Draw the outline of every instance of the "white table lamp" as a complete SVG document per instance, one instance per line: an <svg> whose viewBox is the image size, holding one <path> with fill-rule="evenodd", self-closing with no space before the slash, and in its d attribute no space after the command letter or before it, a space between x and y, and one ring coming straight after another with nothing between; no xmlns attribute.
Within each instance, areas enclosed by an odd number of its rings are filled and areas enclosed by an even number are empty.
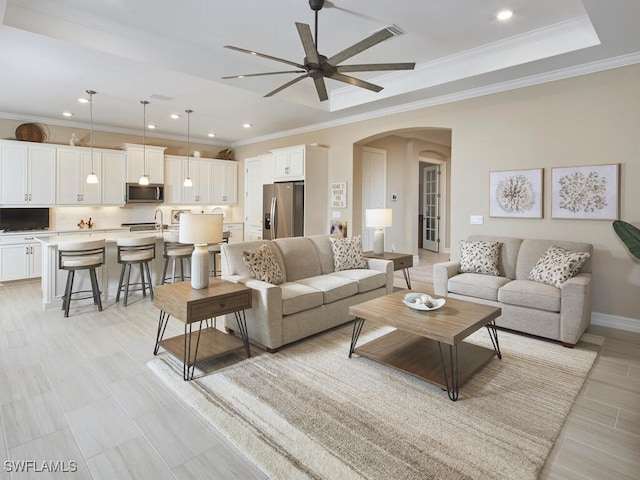
<svg viewBox="0 0 640 480"><path fill-rule="evenodd" d="M373 253L379 255L384 253L384 228L392 226L392 209L367 209L365 212L365 217L366 227L374 228L373 249Z"/></svg>
<svg viewBox="0 0 640 480"><path fill-rule="evenodd" d="M179 234L179 243L194 244L194 249L191 259L191 286L195 289L200 289L207 288L209 284L209 259L208 244L213 244L220 243L223 239L223 215L219 214L189 214L183 213L180 215Z"/></svg>

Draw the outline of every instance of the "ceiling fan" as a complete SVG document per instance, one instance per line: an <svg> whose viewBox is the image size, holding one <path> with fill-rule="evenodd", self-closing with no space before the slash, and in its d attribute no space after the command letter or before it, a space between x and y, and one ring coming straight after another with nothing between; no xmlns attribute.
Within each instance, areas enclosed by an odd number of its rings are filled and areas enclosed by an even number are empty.
<svg viewBox="0 0 640 480"><path fill-rule="evenodd" d="M229 45L225 45L226 48L272 60L294 66L297 70L270 72L222 77L224 79L296 73L304 74L284 84L264 96L269 97L308 77L313 78L320 102L329 99L324 79L328 78L376 92L382 91L383 87L374 84L343 73L347 72L356 72L398 70L411 70L415 67L415 63L392 63L345 65L339 65L344 61L358 54L399 33L391 27L386 27L336 54L328 58L318 52L318 13L324 6L326 0L309 0L309 5L315 13L315 41L309 25L296 22L295 24L306 55L302 63L298 63L284 59Z"/></svg>

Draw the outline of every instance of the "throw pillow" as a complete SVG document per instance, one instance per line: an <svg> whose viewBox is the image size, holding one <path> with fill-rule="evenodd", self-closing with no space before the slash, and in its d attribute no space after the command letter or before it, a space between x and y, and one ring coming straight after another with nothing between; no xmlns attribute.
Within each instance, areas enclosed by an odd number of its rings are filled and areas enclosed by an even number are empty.
<svg viewBox="0 0 640 480"><path fill-rule="evenodd" d="M577 274L590 257L590 253L586 252L578 252L570 251L560 247L555 246L551 246L539 260L529 274L528 279L534 281L551 285L559 288L563 283Z"/></svg>
<svg viewBox="0 0 640 480"><path fill-rule="evenodd" d="M264 281L276 285L284 283L284 275L269 245L264 244L259 247L251 250L243 251L243 259L250 273L251 278Z"/></svg>
<svg viewBox="0 0 640 480"><path fill-rule="evenodd" d="M461 240L461 253L459 273L476 273L497 276L499 276L498 264L499 256L500 242L494 241L471 241Z"/></svg>
<svg viewBox="0 0 640 480"><path fill-rule="evenodd" d="M342 238L342 237L331 236L330 239L332 248L334 263L334 271L363 268L367 268L367 264L364 258L363 253L361 237L359 234L355 236Z"/></svg>

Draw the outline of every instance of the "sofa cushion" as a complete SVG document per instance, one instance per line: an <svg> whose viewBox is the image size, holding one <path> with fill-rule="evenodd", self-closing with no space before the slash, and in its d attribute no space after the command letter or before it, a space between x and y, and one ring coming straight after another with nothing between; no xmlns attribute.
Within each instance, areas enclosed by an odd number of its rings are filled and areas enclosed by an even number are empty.
<svg viewBox="0 0 640 480"><path fill-rule="evenodd" d="M560 247L551 245L529 273L528 279L534 281L552 285L559 288L563 283L577 274L590 257L590 252L578 252L570 251Z"/></svg>
<svg viewBox="0 0 640 480"><path fill-rule="evenodd" d="M321 273L325 274L334 272L334 265L332 245L330 239L331 235L327 234L323 234L319 235L315 235L307 237L315 247L320 263L321 269Z"/></svg>
<svg viewBox="0 0 640 480"><path fill-rule="evenodd" d="M357 281L358 293L362 293L386 286L387 278L385 274L379 271L364 269L353 269L349 270L340 271L330 274L337 276Z"/></svg>
<svg viewBox="0 0 640 480"><path fill-rule="evenodd" d="M349 297L358 293L358 286L355 280L340 277L333 274L327 274L298 280L297 283L299 283L320 291L323 293L323 303L327 304Z"/></svg>
<svg viewBox="0 0 640 480"><path fill-rule="evenodd" d="M296 282L289 282L279 285L282 292L282 311L283 315L288 315L310 309L316 307L321 306L323 302L323 293L318 290Z"/></svg>
<svg viewBox="0 0 640 480"><path fill-rule="evenodd" d="M545 254L549 247L556 246L570 251L579 252L589 252L593 257L593 245L585 242L578 242L551 240L534 239L524 239L518 252L515 279L523 280L527 280L530 273L540 258ZM591 265L593 260L590 257L580 270L581 273L592 273Z"/></svg>
<svg viewBox="0 0 640 480"><path fill-rule="evenodd" d="M243 251L243 259L249 271L251 278L264 281L275 285L282 284L285 280L283 273L273 253L271 248L267 243L257 248Z"/></svg>
<svg viewBox="0 0 640 480"><path fill-rule="evenodd" d="M460 268L460 273L474 273L499 276L498 264L500 243L496 241L474 241L460 240L461 247Z"/></svg>
<svg viewBox="0 0 640 480"><path fill-rule="evenodd" d="M560 289L550 285L527 280L514 280L501 287L498 292L498 300L503 303L553 312L560 312L561 300L561 291Z"/></svg>
<svg viewBox="0 0 640 480"><path fill-rule="evenodd" d="M334 264L334 270L339 271L358 268L367 268L367 264L364 258L363 254L361 236L357 234L356 236L343 238L335 236L330 237L332 248Z"/></svg>
<svg viewBox="0 0 640 480"><path fill-rule="evenodd" d="M300 279L320 275L321 271L320 262L315 248L308 238L304 237L290 237L273 240L272 243L280 252L284 266L286 280L293 282Z"/></svg>
<svg viewBox="0 0 640 480"><path fill-rule="evenodd" d="M469 235L468 240L473 240L496 241L500 243L500 248L498 266L499 275L505 277L512 279L516 279L516 265L520 248L523 240L519 238L487 235Z"/></svg>
<svg viewBox="0 0 640 480"><path fill-rule="evenodd" d="M450 278L448 282L448 291L454 293L479 298L496 301L498 300L498 290L512 280L504 277L473 273L462 273Z"/></svg>

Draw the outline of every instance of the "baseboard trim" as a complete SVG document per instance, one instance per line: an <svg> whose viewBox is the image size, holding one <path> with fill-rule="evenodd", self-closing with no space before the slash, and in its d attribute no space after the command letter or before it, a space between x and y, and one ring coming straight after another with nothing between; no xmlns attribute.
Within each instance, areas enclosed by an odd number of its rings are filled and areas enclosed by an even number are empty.
<svg viewBox="0 0 640 480"><path fill-rule="evenodd" d="M640 333L640 319L638 319L592 312L591 317L591 324L601 326L625 330Z"/></svg>

